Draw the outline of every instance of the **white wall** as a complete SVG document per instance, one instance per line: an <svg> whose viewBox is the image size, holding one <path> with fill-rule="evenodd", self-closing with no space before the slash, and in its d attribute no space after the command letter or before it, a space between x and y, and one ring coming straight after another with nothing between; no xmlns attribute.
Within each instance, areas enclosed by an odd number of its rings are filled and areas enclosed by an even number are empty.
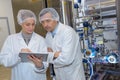
<svg viewBox="0 0 120 80"><path fill-rule="evenodd" d="M8 22L10 30L10 34L16 33L15 32L15 27L13 15L12 4L11 0L0 0L0 17L7 17L8 18ZM2 18L2 21L0 21L0 29L1 27L0 34L0 39L1 37L0 42L0 50L1 48L1 47L5 40L8 35L8 31L4 20Z"/></svg>
<svg viewBox="0 0 120 80"><path fill-rule="evenodd" d="M10 28L10 31L11 33L15 33L15 27L13 15L12 4L11 0L0 0L0 17L8 17L9 24Z"/></svg>

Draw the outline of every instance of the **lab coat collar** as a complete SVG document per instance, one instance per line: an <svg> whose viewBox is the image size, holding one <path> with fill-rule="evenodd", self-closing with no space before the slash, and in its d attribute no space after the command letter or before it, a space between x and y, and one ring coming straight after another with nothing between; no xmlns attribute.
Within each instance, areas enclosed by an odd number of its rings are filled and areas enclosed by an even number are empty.
<svg viewBox="0 0 120 80"><path fill-rule="evenodd" d="M55 36L56 32L57 32L59 23L58 23L55 28L54 31L51 32L52 36Z"/></svg>
<svg viewBox="0 0 120 80"><path fill-rule="evenodd" d="M38 38L37 39L38 35L37 37L35 32L33 32L33 33L30 41L28 45L24 42L24 40L22 36L22 32L20 32L19 34L18 32L17 38L19 39L20 43L24 45L26 47L32 48L30 47L32 47L35 42L36 44L36 41Z"/></svg>
<svg viewBox="0 0 120 80"><path fill-rule="evenodd" d="M63 26L61 22L59 22L55 29L52 33L50 31L50 33L55 35L59 33L61 29L62 25Z"/></svg>
<svg viewBox="0 0 120 80"><path fill-rule="evenodd" d="M23 39L22 34L22 30L20 33L19 31L17 38L19 39ZM32 38L36 40L35 35L35 31L34 33L33 31L31 39Z"/></svg>

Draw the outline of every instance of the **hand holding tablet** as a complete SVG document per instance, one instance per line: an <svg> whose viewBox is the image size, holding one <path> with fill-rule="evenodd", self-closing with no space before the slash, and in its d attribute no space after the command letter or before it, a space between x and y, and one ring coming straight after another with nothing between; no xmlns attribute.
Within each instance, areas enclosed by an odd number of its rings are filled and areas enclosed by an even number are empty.
<svg viewBox="0 0 120 80"><path fill-rule="evenodd" d="M31 53L26 53L20 52L19 55L20 59L21 57L21 62L29 62L30 60L29 61L28 56L32 55L38 58L38 59L41 58L42 58L43 61L47 61L48 53L42 52L44 53L40 52L42 53L35 53L29 52Z"/></svg>

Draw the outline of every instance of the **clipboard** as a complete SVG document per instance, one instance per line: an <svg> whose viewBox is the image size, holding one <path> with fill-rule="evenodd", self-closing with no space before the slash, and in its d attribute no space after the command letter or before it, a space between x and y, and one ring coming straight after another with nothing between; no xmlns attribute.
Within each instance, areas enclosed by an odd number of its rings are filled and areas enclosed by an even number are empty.
<svg viewBox="0 0 120 80"><path fill-rule="evenodd" d="M26 57L29 55L33 55L38 58L42 57L42 59L44 62L47 61L48 55L49 54L44 52L38 53L26 53L20 52L19 55L20 59L21 57L21 62L30 62L30 60Z"/></svg>

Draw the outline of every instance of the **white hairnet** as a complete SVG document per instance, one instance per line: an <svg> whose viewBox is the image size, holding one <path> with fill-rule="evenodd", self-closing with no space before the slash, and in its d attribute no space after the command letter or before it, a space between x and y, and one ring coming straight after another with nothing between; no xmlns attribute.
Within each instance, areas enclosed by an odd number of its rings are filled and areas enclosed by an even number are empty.
<svg viewBox="0 0 120 80"><path fill-rule="evenodd" d="M32 18L33 19L35 20L35 25L36 23L36 18L35 14L30 10L22 9L18 11L17 20L19 25L20 23L20 25L27 20Z"/></svg>
<svg viewBox="0 0 120 80"><path fill-rule="evenodd" d="M53 21L54 20L59 21L59 16L57 12L54 8L44 8L44 10L43 8L39 14L39 20L40 22L46 19L50 19L48 18L41 17L47 13L51 13Z"/></svg>

